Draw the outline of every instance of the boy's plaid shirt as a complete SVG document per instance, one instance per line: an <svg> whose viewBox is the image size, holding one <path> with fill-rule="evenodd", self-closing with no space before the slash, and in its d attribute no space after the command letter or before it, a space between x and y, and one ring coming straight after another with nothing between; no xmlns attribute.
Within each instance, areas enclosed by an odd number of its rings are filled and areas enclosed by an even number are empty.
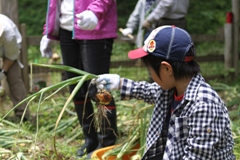
<svg viewBox="0 0 240 160"><path fill-rule="evenodd" d="M148 103L154 103L155 107L152 116L148 132L145 153L142 159L147 159L159 154L163 154L163 160L190 160L194 159L201 160L234 160L233 149L234 142L233 141L230 125L230 121L227 109L223 101L219 97L217 93L204 81L203 77L200 74L193 77L187 88L182 101L172 114L170 119L167 137L163 136L166 131L162 130L164 123L167 114L169 110L169 107L173 98L173 90L162 90L160 86L156 83L138 82L126 79L123 79L121 91L121 99L129 99L134 98L143 100ZM166 144L162 144L161 142L166 142Z"/></svg>

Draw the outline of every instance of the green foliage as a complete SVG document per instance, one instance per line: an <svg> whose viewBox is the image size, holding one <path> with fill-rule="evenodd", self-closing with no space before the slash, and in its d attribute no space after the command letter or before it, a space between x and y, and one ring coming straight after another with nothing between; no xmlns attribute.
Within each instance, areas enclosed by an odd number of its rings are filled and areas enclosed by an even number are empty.
<svg viewBox="0 0 240 160"><path fill-rule="evenodd" d="M129 60L128 56L127 56L129 51L133 49L134 49L134 44L126 42L121 42L123 43L114 43L113 45L113 49L112 53L113 55L111 60L114 61L125 60Z"/></svg>
<svg viewBox="0 0 240 160"><path fill-rule="evenodd" d="M207 42L195 43L194 44L196 51L196 55L198 56L213 55L223 55L224 51L224 42L220 41L215 41L211 42Z"/></svg>
<svg viewBox="0 0 240 160"><path fill-rule="evenodd" d="M118 19L118 24L119 28L125 28L126 26L127 21L130 15L134 9L136 4L138 0L119 0L121 1L117 1L117 5Z"/></svg>
<svg viewBox="0 0 240 160"><path fill-rule="evenodd" d="M30 0L19 0L18 5L19 3L19 22L21 23L25 23L27 26L27 35L41 35L43 31L43 26L45 22L45 18L47 9L47 0L34 1Z"/></svg>
<svg viewBox="0 0 240 160"><path fill-rule="evenodd" d="M28 51L28 62L29 64L34 63L38 63L40 59L44 59L42 57L38 46L29 46Z"/></svg>
<svg viewBox="0 0 240 160"><path fill-rule="evenodd" d="M232 11L231 10L231 2L227 1L211 0L213 1L206 0L196 1L192 1L190 0L190 4L189 11L187 17L188 26L188 30L190 33L199 34L213 34L217 32L217 29L223 27L223 26L225 22L226 12Z"/></svg>
<svg viewBox="0 0 240 160"><path fill-rule="evenodd" d="M234 148L234 153L236 157L237 160L239 160L240 158L239 150L240 150L240 109L240 104L239 99L240 95L240 91L239 78L238 81L237 81L232 84L227 84L223 82L213 82L210 84L214 87L213 88L217 90L219 94L222 98L226 104L228 108L231 121L231 126L233 134L234 142L235 143Z"/></svg>
<svg viewBox="0 0 240 160"><path fill-rule="evenodd" d="M193 34L216 34L218 29L223 27L226 17L226 12L231 11L231 1L214 0L210 1L208 0L194 1L190 0L190 5L187 17L188 27L188 31ZM52 98L46 100L42 107L39 123L40 127L39 134L39 140L42 144L40 158L53 159L55 158L50 156L54 156L52 148L52 141L53 127L60 112L67 98L61 95L63 102L61 102L58 98L56 103ZM42 30L45 20L47 5L47 0L34 1L30 0L19 0L19 19L20 23L26 23L27 27L27 35L41 35L43 30ZM239 102L239 84L239 79L237 79L235 84L227 85L223 85L222 88L224 92L218 91L221 94L229 109L229 113L232 121L232 127L234 135L235 147L235 153L240 160L239 149L240 151L240 124L239 117L240 113ZM64 132L58 132L59 140L56 142L60 153L65 155L67 157L73 157L78 146L82 142L68 143L65 146L66 139L71 137L75 133L79 133L80 129L74 130L78 127L78 121L68 126ZM124 28L129 16L133 10L138 0L120 0L117 1L118 21L118 27ZM137 67L133 68L125 68L121 66L117 68L111 68L110 73L116 73L127 78L138 80L148 80L148 73L146 69ZM198 56L210 53L215 53L222 54L224 50L223 42L207 42L203 43L195 44ZM119 132L122 133L124 140L124 134L129 126L125 125L125 121L132 117L130 109L128 110L117 101L118 105L118 122ZM126 43L120 44L115 43L113 47L113 55L112 60L126 60L128 51L134 48L133 44ZM200 65L202 70L203 76L206 76L218 74L224 74L224 63L201 63ZM42 63L47 60L42 58L38 47L33 47L29 49L29 62L38 63ZM63 114L63 120L59 123L66 123L65 119L69 120L68 116L73 117L71 114ZM31 107L33 114L36 110L38 101L34 101Z"/></svg>

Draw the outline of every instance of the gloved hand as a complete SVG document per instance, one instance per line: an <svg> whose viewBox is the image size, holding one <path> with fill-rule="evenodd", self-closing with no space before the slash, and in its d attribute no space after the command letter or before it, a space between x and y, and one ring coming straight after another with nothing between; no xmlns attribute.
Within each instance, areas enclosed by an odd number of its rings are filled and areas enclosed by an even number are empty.
<svg viewBox="0 0 240 160"><path fill-rule="evenodd" d="M128 36L128 35L133 33L133 29L131 28L124 28L126 29L122 29L121 32L124 36Z"/></svg>
<svg viewBox="0 0 240 160"><path fill-rule="evenodd" d="M142 25L142 29L146 29L147 30L151 29L152 25L151 24L148 20L144 20L143 24Z"/></svg>
<svg viewBox="0 0 240 160"><path fill-rule="evenodd" d="M42 57L51 58L52 56L52 50L51 46L52 44L52 40L48 39L47 36L48 35L44 35L41 40L40 45L40 50Z"/></svg>
<svg viewBox="0 0 240 160"><path fill-rule="evenodd" d="M81 29L86 30L92 30L96 27L98 23L98 19L95 14L91 11L90 10L86 10L86 11L81 12L83 13L76 14L76 17L80 19L78 21L77 19L77 24Z"/></svg>
<svg viewBox="0 0 240 160"><path fill-rule="evenodd" d="M6 77L6 75L2 72L0 72L0 81Z"/></svg>
<svg viewBox="0 0 240 160"><path fill-rule="evenodd" d="M105 89L110 92L114 90L118 90L120 87L120 82L121 80L119 75L115 74L102 74L97 77L99 78L93 79L91 83L96 85L96 86L99 92L100 91L102 90Z"/></svg>

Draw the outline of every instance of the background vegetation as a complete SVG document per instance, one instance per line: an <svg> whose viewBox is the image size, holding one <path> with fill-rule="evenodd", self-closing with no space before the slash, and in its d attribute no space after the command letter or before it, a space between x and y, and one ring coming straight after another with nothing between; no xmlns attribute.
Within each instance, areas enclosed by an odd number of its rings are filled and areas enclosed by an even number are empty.
<svg viewBox="0 0 240 160"><path fill-rule="evenodd" d="M26 123L20 126L17 124L12 124L8 122L0 122L0 159L6 157L18 155L22 159L31 159L35 156L39 159L47 160L56 159L53 147L53 130L58 116L69 95L66 90L56 95L42 103L39 109L38 100L34 100L30 105L33 118L31 123ZM190 0L190 5L189 12L187 16L188 26L188 32L196 34L216 34L218 28L222 28L225 22L226 12L231 11L231 2L220 0L206 0L196 1ZM66 159L70 160L74 159L75 151L80 147L83 142L83 136L75 114L73 105L71 104L64 114L57 130L57 139L56 146L62 159ZM234 152L240 160L240 108L239 99L240 87L238 78L227 82L223 80L214 80L209 82L218 92L226 103L231 117L235 144ZM19 13L20 23L27 23L27 35L41 35L46 13L47 0L34 1L30 0L19 0ZM119 136L118 143L124 141L134 127L129 120L133 118L138 110L143 106L142 102L134 101L123 102L119 100L118 93L114 93L118 107L118 122ZM130 14L134 8L137 0L117 0L118 6L118 26L123 28L125 25ZM148 80L148 75L146 70L142 68L126 68L120 67L111 69L111 73L117 73L136 80ZM223 54L224 46L223 42L203 42L196 45L198 55L205 55L211 53ZM128 43L116 44L115 42L113 52L113 60L118 59L126 59L126 53L135 46ZM224 68L223 64L217 63L206 63L201 65L203 75L211 75L218 72L224 74ZM38 47L30 47L28 54L29 62L49 62L41 57ZM61 81L61 77L59 73L52 73L46 77L51 77L51 84ZM4 102L5 110L0 113L1 117L12 106L7 96ZM37 121L35 115L39 115L38 123ZM37 137L36 145L33 143ZM39 128L35 127L38 124Z"/></svg>

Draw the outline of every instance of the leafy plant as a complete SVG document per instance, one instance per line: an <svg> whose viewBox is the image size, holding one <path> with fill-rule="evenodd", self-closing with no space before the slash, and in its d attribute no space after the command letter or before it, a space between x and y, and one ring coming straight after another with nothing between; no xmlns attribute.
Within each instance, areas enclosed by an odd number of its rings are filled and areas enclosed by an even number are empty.
<svg viewBox="0 0 240 160"><path fill-rule="evenodd" d="M35 144L37 143L38 125L38 118L39 112L38 112L42 103L57 93L62 89L69 86L70 85L76 84L76 86L68 98L61 111L57 119L54 129L53 140L54 138L54 151L57 157L58 157L57 151L56 148L56 136L57 128L64 112L75 95L84 82L93 78L95 78L98 76L79 70L68 66L58 65L36 64L33 64L33 65L58 69L66 71L73 72L80 75L80 76L65 80L51 86L46 87L35 93L29 96L25 99L23 100L11 109L2 119L3 119L15 109L15 108L24 103L27 102L27 105L23 114L20 124L21 124L27 108L32 101L37 98L39 98L37 113L36 124L36 128ZM51 91L55 91L45 98L44 94Z"/></svg>

